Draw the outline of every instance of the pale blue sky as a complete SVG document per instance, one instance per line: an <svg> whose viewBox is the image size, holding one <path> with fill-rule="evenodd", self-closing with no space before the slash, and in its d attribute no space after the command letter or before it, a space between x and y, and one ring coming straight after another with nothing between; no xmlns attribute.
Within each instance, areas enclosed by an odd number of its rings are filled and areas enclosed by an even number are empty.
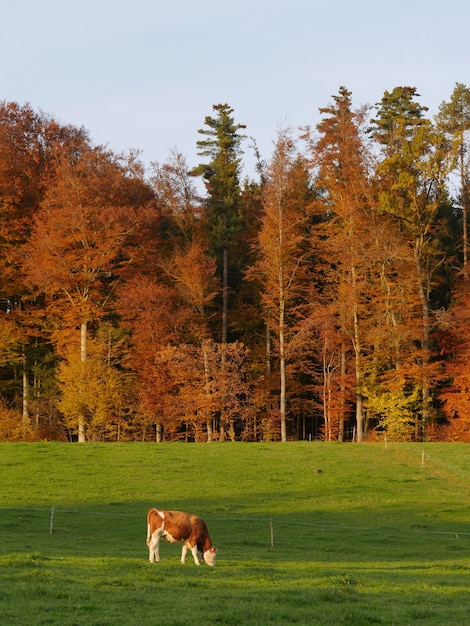
<svg viewBox="0 0 470 626"><path fill-rule="evenodd" d="M421 95L420 101L435 115L442 100L448 100L457 81L470 86L469 0L323 0L114 0L1 0L0 39L0 100L26 102L64 122L86 127L95 143L105 144L117 152L135 148L142 150L145 161L166 161L171 148L176 147L193 167L199 160L195 146L206 115L212 114L212 104L228 102L234 110L236 122L247 124L246 134L255 138L264 158L269 158L279 126L316 125L319 107L326 106L342 84L352 91L355 105L378 103L384 92L400 85L415 86ZM250 148L245 142L246 160L250 161Z"/></svg>

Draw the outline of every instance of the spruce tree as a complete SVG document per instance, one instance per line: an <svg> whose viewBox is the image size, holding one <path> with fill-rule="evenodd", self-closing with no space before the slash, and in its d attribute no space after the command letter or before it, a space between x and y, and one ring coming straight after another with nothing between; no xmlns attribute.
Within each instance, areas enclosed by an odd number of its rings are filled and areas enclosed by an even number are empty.
<svg viewBox="0 0 470 626"><path fill-rule="evenodd" d="M205 121L206 128L197 131L206 138L197 142L200 156L208 157L208 162L196 166L190 173L195 176L202 176L206 186L207 194L206 204L209 235L209 251L216 257L222 280L222 325L221 340L223 344L227 342L228 285L229 265L229 251L235 243L237 235L243 227L243 218L240 208L241 141L246 137L238 132L246 126L234 123L233 110L228 104L218 104L213 106L216 117L206 116Z"/></svg>

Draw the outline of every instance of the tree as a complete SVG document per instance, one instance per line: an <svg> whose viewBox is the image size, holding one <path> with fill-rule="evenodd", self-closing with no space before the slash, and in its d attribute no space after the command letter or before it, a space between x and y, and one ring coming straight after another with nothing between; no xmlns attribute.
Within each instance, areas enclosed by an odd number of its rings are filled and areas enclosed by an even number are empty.
<svg viewBox="0 0 470 626"><path fill-rule="evenodd" d="M39 211L35 217L31 239L26 249L29 278L32 285L45 292L50 299L50 306L61 311L63 321L72 328L78 325L80 329L80 360L84 369L87 358L87 343L90 322L99 320L106 308L124 271L131 261L125 247L139 224L138 207L151 196L147 191L135 192L138 186L144 187L143 183L136 183L135 176L139 177L139 172L122 165L112 154L97 148L85 151L76 158L64 154L57 168L54 184L49 187ZM85 415L77 414L79 441L85 441Z"/></svg>
<svg viewBox="0 0 470 626"><path fill-rule="evenodd" d="M78 153L87 143L87 136L84 130L58 123L52 118L42 113L36 113L28 103L21 106L16 103L2 101L0 105L0 299L3 309L8 311L10 321L21 336L20 344L21 366L12 367L10 390L6 395L11 398L14 393L16 404L21 395L23 422L29 421L33 397L36 404L36 427L38 427L39 398L38 394L39 372L43 374L46 368L39 367L38 355L47 343L45 317L40 318L38 311L40 304L32 295L29 287L26 283L23 265L24 255L24 245L28 243L34 217L38 211L55 169L56 155L59 151Z"/></svg>
<svg viewBox="0 0 470 626"><path fill-rule="evenodd" d="M158 264L163 281L171 284L179 296L182 307L185 311L185 320L182 324L181 341L194 343L202 349L203 359L194 361L204 368L204 377L207 383L207 345L210 335L210 307L220 287L216 277L216 260L207 254L208 242L207 223L204 206L196 191L193 178L189 176L185 160L181 154L173 153L169 162L160 167L155 165L152 181L158 206L164 223L162 240L169 242L168 248L159 244ZM212 419L207 411L207 435L210 442L213 437Z"/></svg>
<svg viewBox="0 0 470 626"><path fill-rule="evenodd" d="M295 311L299 304L302 280L305 270L305 248L307 225L308 176L306 163L296 149L295 144L288 130L281 130L278 134L272 159L265 172L266 177L262 192L262 205L263 209L260 229L256 246L257 260L249 275L254 278L260 277L262 302L267 326L276 338L280 374L279 391L279 410L281 437L282 442L287 441L287 363L294 355L288 351L298 330Z"/></svg>
<svg viewBox="0 0 470 626"><path fill-rule="evenodd" d="M183 301L191 308L192 314L188 316L188 323L195 338L199 342L205 340L209 333L206 315L206 307L215 298L217 289L215 260L206 254L208 238L203 206L194 186L193 179L189 177L184 157L178 153L173 153L170 161L162 166L154 165L152 183L158 208L161 213L163 222L162 233L158 247L158 267L163 282L170 280L170 284L175 287ZM165 241L170 244L165 247Z"/></svg>
<svg viewBox="0 0 470 626"><path fill-rule="evenodd" d="M164 427L163 410L165 396L169 389L168 376L165 367L159 367L161 360L161 352L169 345L177 344L186 314L176 291L173 287L158 282L155 277L137 273L118 288L118 298L117 309L122 319L122 324L129 331L131 346L130 367L137 373L136 382L137 403L142 423L142 439L146 436L149 427L156 425L156 438L158 442L162 440Z"/></svg>
<svg viewBox="0 0 470 626"><path fill-rule="evenodd" d="M434 280L438 269L444 263L445 255L439 240L445 230L445 216L441 212L447 201L445 181L449 171L450 154L444 135L422 116L426 109L415 102L416 89L408 87L396 87L390 95L387 91L379 106L377 119L372 120L375 137L383 147L383 158L377 168L381 189L379 194L381 210L391 216L397 221L400 231L408 242L414 264L416 287L421 309L421 333L417 340L419 344L418 361L420 365L421 411L421 435L424 433L430 418L430 382L432 378L431 355L431 296Z"/></svg>
<svg viewBox="0 0 470 626"><path fill-rule="evenodd" d="M192 170L191 175L202 176L206 185L208 196L206 201L210 251L216 256L222 279L222 327L221 340L223 344L227 343L228 315L228 300L229 250L234 244L237 236L243 225L243 217L240 212L240 188L239 181L241 166L241 142L245 137L238 132L246 126L234 123L233 110L228 104L213 105L216 117L206 116L205 123L208 128L198 131L207 138L197 142L200 156L209 157L209 162L199 165Z"/></svg>
<svg viewBox="0 0 470 626"><path fill-rule="evenodd" d="M70 432L75 432L77 415L82 415L86 423L87 438L94 441L111 439L117 441L121 439L123 428L129 428L128 418L133 398L131 391L131 379L129 373L123 366L123 342L122 333L116 331L109 325L104 325L103 330L87 342L87 360L83 363L73 345L69 345L66 357L59 363L58 378L61 395L58 404Z"/></svg>
<svg viewBox="0 0 470 626"><path fill-rule="evenodd" d="M385 91L381 101L377 106L379 114L376 119L371 120L373 127L373 136L383 147L386 157L392 157L401 151L406 143L413 137L416 128L426 122L424 116L428 109L414 99L418 96L416 88L407 86L403 87L399 86L394 88L391 92Z"/></svg>
<svg viewBox="0 0 470 626"><path fill-rule="evenodd" d="M470 319L470 299L467 286L467 281L463 279L463 288L457 291L452 304L447 311L443 311L439 316L438 337L438 343L440 351L445 357L444 365L446 379L439 391L439 397L446 420L445 424L437 429L439 438L449 441L470 441L470 375L468 365L470 354L470 342L468 330Z"/></svg>
<svg viewBox="0 0 470 626"><path fill-rule="evenodd" d="M165 393L162 399L161 415L164 427L163 434L166 440L174 440L183 438L187 441L191 439L197 441L210 440L209 433L207 426L213 413L213 395L209 393L203 363L204 357L200 346L182 343L176 346L172 345L163 346L156 355L157 368L161 373L159 379L165 377Z"/></svg>
<svg viewBox="0 0 470 626"><path fill-rule="evenodd" d="M155 200L162 217L166 220L167 236L175 247L192 240L197 236L201 235L201 225L203 221L204 208L195 186L193 178L189 174L185 157L174 149L170 155L170 160L162 165L156 163L152 163L151 185L155 195Z"/></svg>
<svg viewBox="0 0 470 626"><path fill-rule="evenodd" d="M228 344L221 344L209 341L206 347L207 353L207 365L208 375L207 379L209 395L212 405L212 411L220 416L220 420L223 424L227 424L231 441L235 441L238 432L243 433L246 429L247 420L252 408L250 400L251 392L247 377L247 363L248 351L244 345L238 342L232 342Z"/></svg>
<svg viewBox="0 0 470 626"><path fill-rule="evenodd" d="M468 151L468 141L465 134L470 128L470 89L461 83L456 83L450 101L441 103L437 120L438 127L452 137L457 155L457 167L460 183L460 200L462 212L463 270L464 280L468 281L468 208L469 162L466 158Z"/></svg>
<svg viewBox="0 0 470 626"><path fill-rule="evenodd" d="M349 418L350 408L355 399L355 377L348 366L350 359L348 347L350 342L346 339L338 322L338 304L334 298L321 293L325 287L324 283L319 290L314 290L311 299L312 305L310 313L312 321L312 353L308 368L311 377L314 406L322 415L323 422L319 430L322 437L327 441L344 441L346 424ZM321 279L328 280L326 273Z"/></svg>
<svg viewBox="0 0 470 626"><path fill-rule="evenodd" d="M358 441L362 441L364 434L364 384L366 351L364 338L366 317L370 315L369 307L365 307L365 291L371 289L366 284L365 260L369 255L368 249L369 241L368 235L371 213L371 196L368 155L363 139L363 129L366 117L366 110L352 111L351 93L345 87L341 87L337 96L333 96L333 102L330 106L319 109L324 117L317 127L319 135L312 145L313 166L316 176L316 185L319 191L319 204L327 218L320 230L324 257L326 277L333 276L332 283L336 296L328 287L322 296L330 295L334 300L342 334L351 340L354 351L356 418L356 436Z"/></svg>

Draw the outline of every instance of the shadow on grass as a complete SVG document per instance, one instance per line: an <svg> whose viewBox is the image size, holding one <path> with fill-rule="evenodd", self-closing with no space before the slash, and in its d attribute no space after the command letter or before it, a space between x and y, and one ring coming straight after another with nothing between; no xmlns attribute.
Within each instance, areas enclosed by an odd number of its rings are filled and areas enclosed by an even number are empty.
<svg viewBox="0 0 470 626"><path fill-rule="evenodd" d="M339 512L314 511L292 515L278 515L272 516L247 514L233 509L228 511L219 500L218 505L223 511L211 511L211 504L198 501L175 500L172 508L194 512L204 518L208 525L212 541L218 548L218 562L237 560L320 562L343 560L438 560L458 558L468 553L470 546L470 524L453 527L448 523L446 528L430 519L419 509L388 511L386 516L380 511L374 516L374 509ZM146 513L151 504L144 502L125 502L97 506L51 507L0 508L0 554L27 552L56 556L147 558L146 535ZM181 546L162 543L161 550L162 558L180 559Z"/></svg>

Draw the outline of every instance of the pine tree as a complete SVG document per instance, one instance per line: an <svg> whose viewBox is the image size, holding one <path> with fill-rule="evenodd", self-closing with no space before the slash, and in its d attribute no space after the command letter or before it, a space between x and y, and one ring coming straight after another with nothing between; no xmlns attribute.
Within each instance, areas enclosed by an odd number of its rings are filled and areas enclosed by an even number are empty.
<svg viewBox="0 0 470 626"><path fill-rule="evenodd" d="M222 279L222 323L221 342L227 344L228 314L228 299L229 251L235 244L237 235L243 227L243 217L240 210L240 200L241 142L245 137L238 132L246 126L234 123L233 110L228 104L213 105L216 117L206 116L205 123L208 128L198 131L207 138L197 142L200 156L209 157L209 162L198 165L190 174L203 177L208 195L206 202L210 252L216 256Z"/></svg>

